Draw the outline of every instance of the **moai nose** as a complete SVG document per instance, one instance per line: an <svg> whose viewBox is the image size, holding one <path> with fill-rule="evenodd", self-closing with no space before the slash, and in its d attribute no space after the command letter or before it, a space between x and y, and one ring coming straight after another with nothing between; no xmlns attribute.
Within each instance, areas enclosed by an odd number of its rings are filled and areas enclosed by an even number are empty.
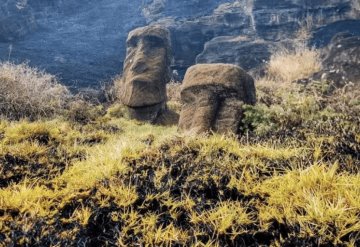
<svg viewBox="0 0 360 247"><path fill-rule="evenodd" d="M147 70L147 66L146 62L140 59L136 60L135 60L132 67L132 71L136 73L142 73L146 71Z"/></svg>
<svg viewBox="0 0 360 247"><path fill-rule="evenodd" d="M146 56L144 42L142 41L140 41L137 47L136 51L132 60L132 65L131 70L136 73L141 73L145 72L148 68L148 66L146 60Z"/></svg>
<svg viewBox="0 0 360 247"><path fill-rule="evenodd" d="M135 56L144 56L146 54L146 50L147 48L143 39L142 39L138 41L138 43Z"/></svg>

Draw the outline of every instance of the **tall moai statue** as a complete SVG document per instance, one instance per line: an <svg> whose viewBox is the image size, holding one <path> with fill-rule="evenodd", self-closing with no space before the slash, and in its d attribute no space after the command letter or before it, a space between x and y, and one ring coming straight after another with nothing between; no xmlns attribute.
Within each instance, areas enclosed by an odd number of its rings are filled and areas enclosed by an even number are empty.
<svg viewBox="0 0 360 247"><path fill-rule="evenodd" d="M146 26L134 30L129 33L127 40L127 51L126 58L124 62L123 75L118 85L119 93L119 97L122 103L128 107L130 118L142 121L155 122L158 117L162 114L166 107L166 102L167 98L166 91L166 83L170 81L171 73L170 65L171 63L171 48L169 31L165 28L160 26Z"/></svg>

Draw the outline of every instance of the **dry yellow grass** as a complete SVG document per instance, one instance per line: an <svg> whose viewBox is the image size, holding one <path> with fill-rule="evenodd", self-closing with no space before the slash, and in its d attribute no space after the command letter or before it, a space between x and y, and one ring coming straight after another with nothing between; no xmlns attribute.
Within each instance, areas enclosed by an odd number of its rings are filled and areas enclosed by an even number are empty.
<svg viewBox="0 0 360 247"><path fill-rule="evenodd" d="M287 47L283 46L274 51L267 66L267 77L278 82L283 82L290 83L296 80L307 78L316 72L320 71L322 67L320 55L320 51L314 48L308 48L308 41L311 37L311 31L313 28L314 22L313 18L309 16L302 21L301 28L297 31L296 36L292 43L292 47Z"/></svg>
<svg viewBox="0 0 360 247"><path fill-rule="evenodd" d="M70 150L75 148L84 152L83 159L69 158L67 168L55 177L29 177L0 188L0 206L2 210L0 229L3 234L5 243L39 244L46 245L47 238L58 243L69 244L87 239L89 230L95 237L88 240L94 244L105 244L101 241L111 241L120 246L136 244L154 246L164 245L223 246L227 243L232 245L251 242L280 244L301 242L309 244L355 243L358 238L359 224L359 174L342 171L339 167L342 163L321 163L329 150L320 145L312 145L317 139L304 143L290 137L281 139L282 143L272 140L250 144L239 142L236 138L222 136L184 137L176 135L176 127L160 127L107 116L97 120L103 124L92 123L81 127L83 133L74 125L59 120L46 122L1 122L0 131L4 137L0 146L8 151L0 152L0 159L10 152L15 157L21 156L33 159L36 155L43 156L46 149L52 147L58 149L63 145ZM94 145L83 143L77 138L104 133L105 142ZM117 125L122 131L115 133L104 132L99 127L105 125ZM32 152L15 151L22 146L26 147L37 146ZM8 237L17 227L22 227L16 238ZM39 143L38 137L49 136L49 143ZM358 160L354 157L347 160L349 166L354 166ZM266 232L266 239L254 237L261 232ZM146 140L150 135L155 143L149 144ZM281 233L278 227L287 229L288 233ZM37 235L38 230L47 234ZM43 164L49 164L49 158ZM343 157L337 153L339 160Z"/></svg>
<svg viewBox="0 0 360 247"><path fill-rule="evenodd" d="M284 176L275 176L259 186L261 193L268 193L270 196L268 201L269 205L261 207L260 212L260 219L264 222L276 218L279 222L292 225L293 227L300 226L301 230L300 234L305 238L309 234L316 236L321 236L323 242L325 242L331 239L336 244L341 243L341 239L349 233L353 234L354 239L360 237L360 223L357 216L360 212L360 175L358 174L351 176L347 174L339 174L337 163L330 168L322 164L312 166L306 169L301 169L290 172Z"/></svg>
<svg viewBox="0 0 360 247"><path fill-rule="evenodd" d="M259 102L256 106L248 106L244 121L242 136L185 136L178 134L176 126L155 126L126 119L126 111L122 105L115 105L107 110L107 114L94 114L90 121L72 121L61 119L30 121L0 120L0 245L57 246L85 245L104 246L247 246L255 245L270 246L323 246L339 245L358 246L360 242L360 172L360 112L359 89L336 91L330 99L322 93L327 84L314 83L305 87L290 82L311 71L307 68L292 70L286 67L274 66L276 73L257 82ZM292 62L299 56L305 60L310 58L300 53L282 60ZM179 108L177 96L171 96L170 108ZM178 85L169 85L174 94L178 93ZM89 114L97 109L89 108Z"/></svg>
<svg viewBox="0 0 360 247"><path fill-rule="evenodd" d="M268 65L268 76L273 79L277 81L281 81L290 82L308 77L317 72L321 69L321 62L319 52L315 49L308 48L304 45L301 45L292 50L284 48L278 50L272 55Z"/></svg>

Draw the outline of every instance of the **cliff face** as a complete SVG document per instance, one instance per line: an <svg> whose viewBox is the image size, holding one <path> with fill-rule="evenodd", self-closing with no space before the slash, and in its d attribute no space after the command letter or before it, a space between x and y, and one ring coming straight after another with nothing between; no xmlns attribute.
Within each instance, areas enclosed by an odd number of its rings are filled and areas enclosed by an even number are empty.
<svg viewBox="0 0 360 247"><path fill-rule="evenodd" d="M298 30L305 25L310 25L316 39L311 43L325 45L330 41L331 37L325 40L318 33L317 28L323 29L331 25L332 34L344 31L349 31L355 33L360 33L357 28L360 23L359 18L360 11L356 1L348 0L330 0L326 1L302 0L237 0L219 4L211 13L195 18L190 18L178 20L166 15L158 23L162 21L172 29L175 58L174 67L182 71L194 63L214 63L219 62L234 63L248 70L261 66L269 57L271 49L282 43L287 43L294 38ZM356 20L350 24L349 20Z"/></svg>
<svg viewBox="0 0 360 247"><path fill-rule="evenodd" d="M0 60L12 59L16 62L28 61L32 65L37 66L57 75L67 84L79 87L99 85L99 81L106 80L121 72L125 51L125 40L128 32L134 28L152 23L160 23L171 29L174 58L173 67L181 73L196 62L225 62L238 64L249 70L260 66L269 56L271 48L293 37L304 19L311 20L314 36L312 43L321 46L326 45L335 33L343 31L360 32L360 8L358 0L205 0L91 0L56 0L52 1L42 0L0 0Z"/></svg>
<svg viewBox="0 0 360 247"><path fill-rule="evenodd" d="M15 19L20 15L25 17L21 19L6 33L6 39L1 39L0 46L0 60L10 59L17 62L29 61L30 65L42 68L51 73L58 75L66 84L76 87L84 87L98 85L100 81L108 79L121 72L122 64L125 53L125 42L128 32L135 27L146 25L145 19L140 12L141 0L135 0L130 1L124 0L56 0L52 1L44 0L25 0L22 9L17 9L15 0L8 0L6 12ZM0 18L0 28L3 26L7 27L13 23L11 18L4 19ZM25 16L22 12L31 14Z"/></svg>
<svg viewBox="0 0 360 247"><path fill-rule="evenodd" d="M35 19L33 13L29 9L25 7L20 3L15 2L8 0L2 0L0 7L0 42L8 42L16 39L20 37L24 36L33 30L36 26Z"/></svg>

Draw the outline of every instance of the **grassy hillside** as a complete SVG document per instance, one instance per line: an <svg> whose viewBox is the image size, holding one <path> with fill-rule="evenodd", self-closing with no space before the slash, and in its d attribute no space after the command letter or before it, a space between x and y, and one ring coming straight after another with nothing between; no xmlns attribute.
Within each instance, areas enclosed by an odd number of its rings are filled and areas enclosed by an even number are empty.
<svg viewBox="0 0 360 247"><path fill-rule="evenodd" d="M176 126L156 126L127 120L122 106L116 104L105 110L98 109L102 107L87 105L86 111L75 111L84 107L64 109L65 113L35 120L0 120L0 245L5 246L187 246L333 246L360 246L360 109L359 88L353 85L336 91L330 84L317 82L307 85L295 84L269 73L267 77L257 80L258 105L247 106L241 136L221 136L217 135L189 136L177 132ZM180 102L170 102L171 108L178 110Z"/></svg>

